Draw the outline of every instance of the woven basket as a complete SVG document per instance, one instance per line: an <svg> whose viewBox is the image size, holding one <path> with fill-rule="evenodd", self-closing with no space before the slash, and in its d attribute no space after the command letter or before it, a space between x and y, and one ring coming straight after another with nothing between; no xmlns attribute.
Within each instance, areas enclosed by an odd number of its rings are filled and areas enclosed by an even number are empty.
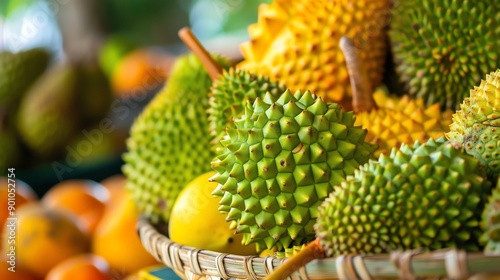
<svg viewBox="0 0 500 280"><path fill-rule="evenodd" d="M424 253L416 251L397 251L390 254L370 255L350 255L333 258L328 258L312 261L301 267L291 275L292 279L392 279L477 279L500 280L500 256L487 256L481 253L470 253L460 250L451 249ZM179 275L186 279L262 279L286 260L273 257L244 256L227 254L184 246L174 242L161 233L144 218L139 218L138 223L138 230L143 246L160 262L173 269Z"/></svg>

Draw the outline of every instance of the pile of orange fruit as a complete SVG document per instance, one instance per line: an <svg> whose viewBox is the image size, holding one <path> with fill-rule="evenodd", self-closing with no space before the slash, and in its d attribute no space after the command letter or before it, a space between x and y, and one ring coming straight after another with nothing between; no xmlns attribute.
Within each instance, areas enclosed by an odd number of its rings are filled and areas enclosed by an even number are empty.
<svg viewBox="0 0 500 280"><path fill-rule="evenodd" d="M41 279L52 280L65 280L92 279L99 280L136 279L139 270L160 264L143 248L136 230L136 224L139 213L125 187L125 178L121 175L116 175L99 182L88 180L66 180L50 188L48 192L39 198L30 186L20 180L10 181L5 177L0 177L0 221L3 225L1 246L0 279L23 280ZM8 209L9 201L9 189L12 193L13 182L15 187L15 209Z"/></svg>

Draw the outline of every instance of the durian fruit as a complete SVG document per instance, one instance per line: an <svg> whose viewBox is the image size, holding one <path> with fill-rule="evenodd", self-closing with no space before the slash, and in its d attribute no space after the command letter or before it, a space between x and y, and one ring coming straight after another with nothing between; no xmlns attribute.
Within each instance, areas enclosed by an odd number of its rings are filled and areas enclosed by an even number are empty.
<svg viewBox="0 0 500 280"><path fill-rule="evenodd" d="M500 29L496 27L500 24L500 2L495 0L481 1L463 0L465 1L449 0L445 1L425 0L414 1L410 0L401 0L396 2L392 10L389 32L391 47L398 76L405 85L405 90L413 97L422 97L426 106L439 102L443 108L455 110L466 96L467 92L471 85L478 84L482 76L489 71L499 67L498 62L500 56Z"/></svg>
<svg viewBox="0 0 500 280"><path fill-rule="evenodd" d="M500 172L500 146L499 142L500 138L500 69L485 76L487 80L482 80L479 86L475 86L473 90L470 90L470 96L464 99L460 106L460 108L453 116L453 122L450 126L450 132L446 133L446 137L454 144L463 147L467 153L479 159L483 165L487 167L489 174L496 178Z"/></svg>
<svg viewBox="0 0 500 280"><path fill-rule="evenodd" d="M279 251L274 253L274 257L281 258L279 259L286 258L290 258L297 254L301 251L306 247L306 244L301 244L303 245L294 246L290 248L284 248L284 251Z"/></svg>
<svg viewBox="0 0 500 280"><path fill-rule="evenodd" d="M484 250L485 254L500 255L500 179L497 182L496 188L494 188L491 196L483 212L481 225L484 232L481 237L481 241L486 244Z"/></svg>
<svg viewBox="0 0 500 280"><path fill-rule="evenodd" d="M210 170L210 161L215 155L211 148L208 130L208 94L212 81L200 62L193 54L180 56L173 66L170 77L166 85L153 99L134 122L130 131L130 136L127 140L127 151L123 157L125 163L123 171L127 178L126 186L131 192L138 209L155 224L168 221L172 207L177 196L187 183L196 177ZM218 62L224 65L228 64L223 58L217 58Z"/></svg>
<svg viewBox="0 0 500 280"><path fill-rule="evenodd" d="M54 158L60 155L64 152L64 148L78 131L80 122L80 115L78 110L77 93L77 85L78 73L76 68L72 64L64 63L52 67L39 78L26 94L20 103L17 115L17 129L23 140L30 149L43 158Z"/></svg>
<svg viewBox="0 0 500 280"><path fill-rule="evenodd" d="M412 144L416 141L424 142L431 138L437 139L443 136L449 129L453 113L450 109L442 112L438 103L426 107L422 98L413 99L406 94L402 97L390 96L385 85L374 90L371 88L364 65L354 44L349 37L342 37L340 43L341 48L344 54L351 81L353 96L353 108L356 114L356 125L369 128L367 133L366 140L380 147L375 154L376 158L381 154L389 154L393 148L399 148L402 143Z"/></svg>
<svg viewBox="0 0 500 280"><path fill-rule="evenodd" d="M314 228L317 238L269 275L268 280L283 279L295 269L314 259L352 254L373 254L388 253L394 250L436 250L444 248L460 248L472 252L480 250L478 239L482 233L480 228L481 214L487 200L487 194L490 190L491 184L486 178L486 172L477 159L466 154L441 137L437 140L431 139L422 144L417 141L411 146L402 143L400 149L393 149L389 156L381 155L377 161L371 160L357 169L354 174L337 186L318 208L318 215Z"/></svg>
<svg viewBox="0 0 500 280"><path fill-rule="evenodd" d="M214 151L220 147L219 143L225 134L225 128L234 128L234 119L242 115L244 111L245 104L250 101L252 104L257 97L262 98L268 92L273 95L277 96L285 91L285 87L276 82L271 82L267 77L232 67L227 70L223 69L213 60L208 52L188 27L183 27L179 32L179 36L189 49L191 49L201 61L203 65L212 78L213 82L209 96L209 106L208 113L210 134L213 138L212 143L212 148Z"/></svg>
<svg viewBox="0 0 500 280"><path fill-rule="evenodd" d="M9 108L15 107L26 91L41 74L46 68L50 59L50 54L45 49L39 48L33 48L33 49L21 51L14 53L5 50L0 53L0 107Z"/></svg>
<svg viewBox="0 0 500 280"><path fill-rule="evenodd" d="M378 161L372 161L360 167L358 171L331 194L319 208L315 229L327 256L333 256L352 253L357 254L383 253L398 249L405 250L421 248L431 250L453 247L463 248L469 251L479 251L477 240L481 233L479 226L482 211L490 185L485 172L478 160L457 149L442 137L437 140L431 139L422 145L416 141L412 148L404 143L400 149L393 149L389 156L381 155Z"/></svg>
<svg viewBox="0 0 500 280"><path fill-rule="evenodd" d="M227 221L237 221L236 231L244 234L243 241L245 245L255 243L258 251L275 248L279 251L314 239L313 226L317 216L317 209L322 200L333 190L333 186L338 184L371 157L377 147L364 141L366 131L360 127L354 126L355 118L352 112L344 113L339 105L335 103L328 104L308 91L298 91L293 95L288 89L276 100L273 95L267 93L263 99L257 98L253 104L247 103L244 114L235 121L236 129L227 129L227 134L221 142L223 148L219 149L216 157L212 162L212 168L218 173L210 179L219 183L213 194L221 197L219 210L227 215Z"/></svg>
<svg viewBox="0 0 500 280"><path fill-rule="evenodd" d="M86 63L79 66L79 100L78 100L83 121L83 125L92 125L101 121L106 115L110 109L113 98L112 92L109 80L101 69L97 64Z"/></svg>
<svg viewBox="0 0 500 280"><path fill-rule="evenodd" d="M17 127L23 140L32 151L42 159L57 158L66 152L65 147L69 144L79 131L100 122L107 113L112 100L112 96L107 79L97 66L88 62L70 62L66 61L52 67L45 72L40 77L29 89L25 96L20 102L19 107L16 113Z"/></svg>
<svg viewBox="0 0 500 280"><path fill-rule="evenodd" d="M431 138L437 139L445 135L449 130L449 126L452 121L452 116L453 112L449 110L442 112L438 103L436 103L429 107L425 106L422 98L413 99L408 94L402 97L390 96L384 88L379 88L372 94L377 107L369 111L356 113L356 120L355 125L359 125L368 129L366 140L380 147L375 154L376 158L381 154L389 154L392 148L399 148L402 143L411 144L417 141L422 143Z"/></svg>
<svg viewBox="0 0 500 280"><path fill-rule="evenodd" d="M243 114L245 105L247 101L253 103L257 97L262 98L268 92L276 97L285 91L285 87L275 82L270 82L269 78L238 69L231 68L223 72L221 76L214 82L211 91L209 101L209 120L210 124L209 129L213 138L212 142L214 148L220 147L218 144L225 134L225 128L235 128L233 120Z"/></svg>
<svg viewBox="0 0 500 280"><path fill-rule="evenodd" d="M16 134L13 130L0 127L0 176L7 174L7 168L16 168L20 163L23 159L23 150L20 142Z"/></svg>
<svg viewBox="0 0 500 280"><path fill-rule="evenodd" d="M241 45L241 49L244 59L237 67L270 77L272 81L278 81L284 84L293 91L298 90L309 90L322 98L327 102L339 102L345 110L350 110L351 102L351 88L349 82L349 77L345 64L345 60L339 46L339 39L345 35L353 38L367 67L371 84L375 87L381 84L387 50L385 26L388 21L387 17L390 10L390 0L370 1L353 1L343 0L337 1L321 0L317 1L295 0L275 0L272 4L260 6L258 22L248 27L250 41Z"/></svg>

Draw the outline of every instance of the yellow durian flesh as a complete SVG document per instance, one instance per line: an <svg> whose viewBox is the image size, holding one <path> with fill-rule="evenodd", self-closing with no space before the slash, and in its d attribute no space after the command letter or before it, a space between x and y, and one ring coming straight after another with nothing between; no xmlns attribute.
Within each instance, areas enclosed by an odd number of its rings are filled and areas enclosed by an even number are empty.
<svg viewBox="0 0 500 280"><path fill-rule="evenodd" d="M379 145L379 149L375 154L376 158L381 154L389 154L393 148L398 148L402 143L411 144L418 140L421 143L426 142L429 138L438 139L449 131L449 126L452 121L452 116L453 112L449 110L442 112L438 103L434 104L430 107L426 107L422 99L413 99L407 95L400 97L391 97L383 88L379 88L374 92L373 97L378 108L356 114L356 125L360 125L368 130L366 140L371 143Z"/></svg>
<svg viewBox="0 0 500 280"><path fill-rule="evenodd" d="M245 60L236 66L270 77L272 81L278 81L284 84L293 91L298 90L309 90L329 102L339 102L345 110L350 110L352 93L344 56L339 46L341 36L348 36L353 39L366 67L372 86L376 87L381 83L387 47L384 28L389 10L390 0L374 1L361 0L355 1L330 1L324 0L314 1L296 0L292 1L276 0L271 4L267 5L263 4L260 8L258 22L248 28L251 40L241 45L241 50Z"/></svg>

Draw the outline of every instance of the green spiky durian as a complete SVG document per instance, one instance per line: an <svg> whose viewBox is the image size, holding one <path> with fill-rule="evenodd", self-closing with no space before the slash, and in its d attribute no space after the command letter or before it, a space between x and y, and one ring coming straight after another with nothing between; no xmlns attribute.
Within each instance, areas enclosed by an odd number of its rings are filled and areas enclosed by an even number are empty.
<svg viewBox="0 0 500 280"><path fill-rule="evenodd" d="M301 244L303 245L294 246L290 248L284 248L284 251L279 251L274 253L274 257L281 258L290 258L292 257L301 251L306 247L306 244Z"/></svg>
<svg viewBox="0 0 500 280"><path fill-rule="evenodd" d="M212 168L218 173L210 179L219 183L214 194L222 197L219 210L227 214L227 221L237 221L236 231L244 234L243 244L256 243L258 250L275 248L280 251L295 245L300 245L314 238L313 225L317 215L317 209L322 200L333 190L333 186L339 184L361 164L367 162L377 147L364 141L366 130L354 125L355 118L352 112L344 113L339 105L335 103L328 104L308 91L303 93L298 91L293 95L288 89L276 100L272 94L266 94L264 99L257 98L253 104L247 103L244 114L235 123L236 129L227 129L227 134L221 142L222 146L212 164Z"/></svg>
<svg viewBox="0 0 500 280"><path fill-rule="evenodd" d="M197 176L210 170L210 162L214 155L210 143L210 137L208 133L208 95L212 81L200 62L192 53L181 57L175 62L167 85L158 93L132 125L127 143L128 150L123 157L125 163L123 171L127 178L127 187L131 192L134 200L140 211L154 223L166 222L169 218L171 209L177 196L187 183ZM217 58L220 64L227 65L226 59Z"/></svg>
<svg viewBox="0 0 500 280"><path fill-rule="evenodd" d="M482 80L479 86L475 86L473 90L470 90L470 96L465 98L458 111L453 116L453 121L446 136L451 142L464 148L467 153L479 159L483 165L487 167L489 174L496 178L500 172L500 146L499 142L500 138L500 69L485 76L487 80Z"/></svg>
<svg viewBox="0 0 500 280"><path fill-rule="evenodd" d="M482 243L486 244L484 250L485 254L500 255L500 179L497 182L496 188L494 188L491 196L483 212L482 220L481 225L484 232L481 238Z"/></svg>
<svg viewBox="0 0 500 280"><path fill-rule="evenodd" d="M444 108L456 110L465 97L471 85L478 84L482 76L489 71L498 67L498 61L500 53L500 29L496 27L500 24L500 2L495 0L479 1L466 1L448 0L444 1L426 0L415 1L409 0L400 0L393 9L390 25L389 35L397 74L411 96L424 98L426 105L430 105L438 102Z"/></svg>
<svg viewBox="0 0 500 280"><path fill-rule="evenodd" d="M56 158L64 153L64 148L78 131L80 127L81 118L77 100L77 86L78 74L77 70L73 65L64 63L64 64L55 65L41 76L30 88L23 99L21 101L16 115L17 119L17 128L21 137L28 147L39 156L45 158Z"/></svg>
<svg viewBox="0 0 500 280"><path fill-rule="evenodd" d="M32 49L14 53L7 51L0 52L0 107L7 107L16 106L17 102L21 99L23 95L26 91L41 74L46 68L50 59L50 54L45 49L39 48Z"/></svg>
<svg viewBox="0 0 500 280"><path fill-rule="evenodd" d="M277 96L285 91L285 87L275 82L270 82L269 78L242 70L237 70L231 68L223 72L221 76L214 82L209 100L209 110L210 132L213 137L213 145L214 149L220 146L219 143L225 134L225 127L234 128L233 119L243 114L245 105L247 101L253 102L258 97L263 98L267 91L273 95Z"/></svg>
<svg viewBox="0 0 500 280"><path fill-rule="evenodd" d="M479 248L476 242L481 233L479 226L482 211L490 185L485 172L478 160L464 153L441 137L437 140L431 139L422 145L416 141L413 147L403 144L400 149L393 149L389 156L381 155L378 161L371 160L360 168L334 191L330 195L319 208L317 222L314 228L327 256L334 256L342 254L361 254L382 253L399 249L404 250L420 248L425 249L436 249L452 247L464 248L476 252Z"/></svg>
<svg viewBox="0 0 500 280"><path fill-rule="evenodd" d="M374 1L360 0L355 1L345 0L332 1L326 0L274 0L272 4L259 6L258 22L249 26L248 31L251 39L240 46L244 60L237 66L270 77L272 81L278 81L285 84L290 90L310 90L328 102L337 102L346 110L351 109L351 98L352 94L348 71L345 65L345 59L339 44L341 36L347 36L353 39L367 70L371 85L375 87L379 86L382 80L384 63L387 51L387 36L385 30L391 1L387 0Z"/></svg>

